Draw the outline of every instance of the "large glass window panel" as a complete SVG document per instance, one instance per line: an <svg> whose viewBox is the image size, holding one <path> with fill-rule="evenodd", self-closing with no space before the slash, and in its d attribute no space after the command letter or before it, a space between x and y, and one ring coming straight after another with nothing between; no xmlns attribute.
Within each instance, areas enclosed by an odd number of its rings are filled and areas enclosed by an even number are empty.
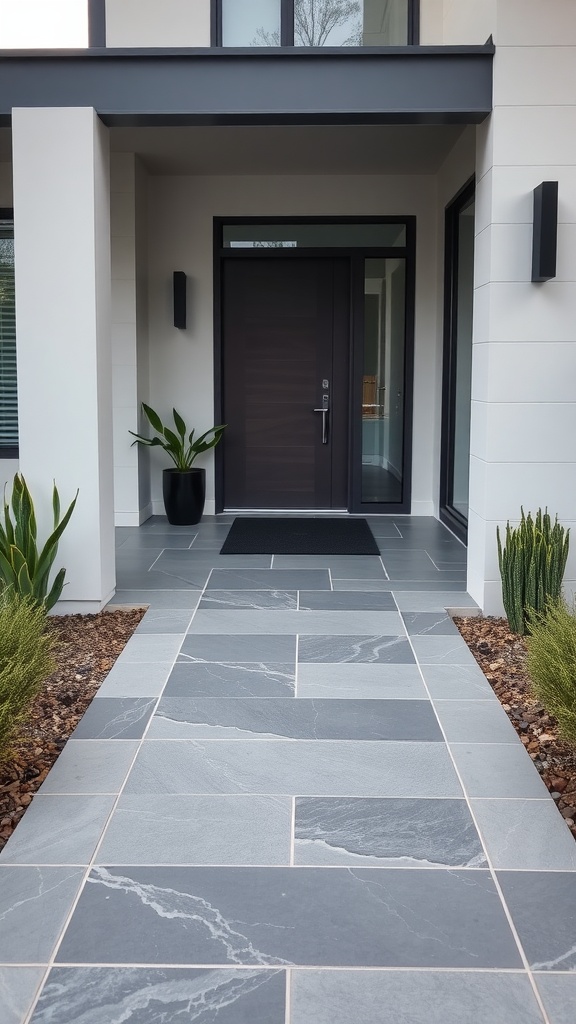
<svg viewBox="0 0 576 1024"><path fill-rule="evenodd" d="M406 45L408 38L408 0L294 0L294 42L296 46L371 46Z"/></svg>
<svg viewBox="0 0 576 1024"><path fill-rule="evenodd" d="M401 258L367 259L365 263L364 300L365 305L364 328L364 359L362 381L362 468L361 497L362 503L400 503L403 496L405 371L405 287L406 279L405 260Z"/></svg>
<svg viewBox="0 0 576 1024"><path fill-rule="evenodd" d="M237 47L280 46L281 38L281 0L222 0L221 14L222 18L222 46Z"/></svg>
<svg viewBox="0 0 576 1024"><path fill-rule="evenodd" d="M404 224L394 223L295 223L233 224L225 225L223 229L223 247L228 248L321 248L329 247L370 248L404 247L406 243L406 228Z"/></svg>
<svg viewBox="0 0 576 1024"><path fill-rule="evenodd" d="M455 265L457 275L454 299L456 307L453 312L454 336L452 340L453 350L453 376L452 459L448 504L467 521L468 516L470 440L472 337L474 254L474 218L475 206L473 198L459 211L457 229L457 251Z"/></svg>
<svg viewBox="0 0 576 1024"><path fill-rule="evenodd" d="M12 221L0 219L0 454L16 447L18 443L18 421L17 398L15 298L14 273L14 234Z"/></svg>
<svg viewBox="0 0 576 1024"><path fill-rule="evenodd" d="M88 44L88 0L0 0L0 49L86 48Z"/></svg>

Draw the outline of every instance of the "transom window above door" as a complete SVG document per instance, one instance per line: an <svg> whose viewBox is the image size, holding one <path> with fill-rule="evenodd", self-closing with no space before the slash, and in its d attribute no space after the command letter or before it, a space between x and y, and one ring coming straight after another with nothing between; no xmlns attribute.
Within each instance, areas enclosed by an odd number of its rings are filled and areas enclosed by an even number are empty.
<svg viewBox="0 0 576 1024"><path fill-rule="evenodd" d="M403 46L418 43L419 0L212 0L214 7L214 45L228 47L284 47Z"/></svg>

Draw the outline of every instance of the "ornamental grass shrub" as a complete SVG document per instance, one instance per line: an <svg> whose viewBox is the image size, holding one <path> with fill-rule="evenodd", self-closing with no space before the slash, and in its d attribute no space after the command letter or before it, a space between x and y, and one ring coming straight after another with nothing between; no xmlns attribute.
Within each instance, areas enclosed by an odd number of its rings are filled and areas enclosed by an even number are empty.
<svg viewBox="0 0 576 1024"><path fill-rule="evenodd" d="M530 614L529 619L529 635L527 639L527 668L533 691L548 713L558 720L560 735L571 745L576 747L576 609L574 605L570 608L563 600L555 602L550 602L543 614Z"/></svg>
<svg viewBox="0 0 576 1024"><path fill-rule="evenodd" d="M31 597L23 597L15 593L11 587L0 592L0 760L5 759L34 698L39 691L43 682L55 669L54 653L55 639L46 629L46 615L43 607Z"/></svg>
<svg viewBox="0 0 576 1024"><path fill-rule="evenodd" d="M543 514L540 508L535 516L521 509L521 519L518 527L513 528L507 523L504 542L497 527L498 560L502 584L503 603L511 630L521 635L528 631L530 612L543 613L549 602L557 602L561 596L562 583L568 554L570 530L565 530L558 522L557 516L553 524L546 508Z"/></svg>

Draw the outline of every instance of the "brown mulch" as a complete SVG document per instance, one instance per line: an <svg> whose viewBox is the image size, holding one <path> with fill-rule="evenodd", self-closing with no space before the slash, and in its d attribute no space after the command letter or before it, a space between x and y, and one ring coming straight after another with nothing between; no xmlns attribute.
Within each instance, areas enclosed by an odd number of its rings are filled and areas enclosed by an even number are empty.
<svg viewBox="0 0 576 1024"><path fill-rule="evenodd" d="M532 694L525 667L526 646L523 638L511 632L506 619L475 617L454 619L460 632L487 678L557 805L576 840L576 750L559 739L557 721L550 716Z"/></svg>
<svg viewBox="0 0 576 1024"><path fill-rule="evenodd" d="M31 706L30 712L18 739L12 746L10 757L0 765L0 851L6 843L85 711L143 616L145 608L101 612L95 615L54 616L49 619L49 627L56 634L57 646L55 657L58 666L56 672L47 679Z"/></svg>

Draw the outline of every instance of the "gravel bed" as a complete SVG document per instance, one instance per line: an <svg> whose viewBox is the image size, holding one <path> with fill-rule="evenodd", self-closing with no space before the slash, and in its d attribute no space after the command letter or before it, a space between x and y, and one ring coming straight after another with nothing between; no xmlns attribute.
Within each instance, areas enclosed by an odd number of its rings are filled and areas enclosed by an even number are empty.
<svg viewBox="0 0 576 1024"><path fill-rule="evenodd" d="M559 738L556 719L550 716L532 694L526 671L526 645L523 638L511 633L506 619L477 617L455 618L455 623L488 680L534 763L573 835L576 840L576 751Z"/></svg>
<svg viewBox="0 0 576 1024"><path fill-rule="evenodd" d="M10 756L0 767L0 851L6 843L56 759L144 614L145 608L105 611L95 615L54 616L49 618L49 628L54 631L57 640L56 661L59 668L46 681L33 703L18 740L13 744Z"/></svg>

